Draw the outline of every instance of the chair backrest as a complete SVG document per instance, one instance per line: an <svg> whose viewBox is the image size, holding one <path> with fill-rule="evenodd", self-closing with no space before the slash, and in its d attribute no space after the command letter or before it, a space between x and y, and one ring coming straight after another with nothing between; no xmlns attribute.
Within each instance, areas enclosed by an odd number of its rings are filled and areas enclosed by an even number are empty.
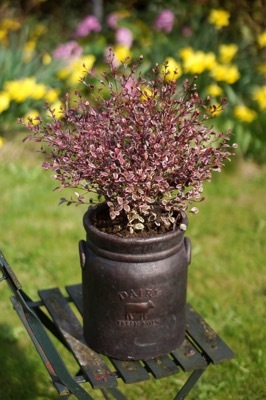
<svg viewBox="0 0 266 400"><path fill-rule="evenodd" d="M16 293L20 288L21 290L21 285L16 276L14 272L9 265L6 260L2 252L0 250L0 269L2 273L2 275L0 278L0 282L6 280L9 286L14 293Z"/></svg>

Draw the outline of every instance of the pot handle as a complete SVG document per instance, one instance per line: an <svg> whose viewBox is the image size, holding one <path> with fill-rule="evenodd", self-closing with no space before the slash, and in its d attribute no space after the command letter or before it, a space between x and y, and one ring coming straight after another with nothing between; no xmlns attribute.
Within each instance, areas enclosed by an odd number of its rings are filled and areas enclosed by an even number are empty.
<svg viewBox="0 0 266 400"><path fill-rule="evenodd" d="M80 265L82 269L84 269L86 264L86 241L84 240L80 240L79 243L79 249L80 261Z"/></svg>
<svg viewBox="0 0 266 400"><path fill-rule="evenodd" d="M191 263L191 242L189 238L187 237L185 237L184 240L184 242L186 253L188 265Z"/></svg>

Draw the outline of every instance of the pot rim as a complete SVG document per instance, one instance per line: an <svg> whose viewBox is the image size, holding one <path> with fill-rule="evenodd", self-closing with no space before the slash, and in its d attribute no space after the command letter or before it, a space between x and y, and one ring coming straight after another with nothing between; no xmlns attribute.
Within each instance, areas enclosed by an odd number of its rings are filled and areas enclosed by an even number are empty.
<svg viewBox="0 0 266 400"><path fill-rule="evenodd" d="M184 235L185 231L179 228L160 234L152 236L140 237L133 237L125 236L127 237L120 236L113 234L107 233L100 230L94 226L90 218L91 215L101 209L107 207L106 203L100 203L94 206L90 206L84 215L83 220L83 224L85 229L88 234L89 231L97 236L102 239L108 238L109 243L113 241L113 242L118 243L125 243L133 245L136 244L140 244L144 242L147 244L150 244L158 242L167 241L171 238L175 238L175 237ZM186 213L182 217L181 223L183 223L188 227L188 219Z"/></svg>

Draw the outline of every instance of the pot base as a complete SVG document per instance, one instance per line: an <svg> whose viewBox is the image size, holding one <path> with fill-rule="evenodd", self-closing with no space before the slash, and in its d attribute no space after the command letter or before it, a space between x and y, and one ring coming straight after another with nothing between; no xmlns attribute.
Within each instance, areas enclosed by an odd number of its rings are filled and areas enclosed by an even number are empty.
<svg viewBox="0 0 266 400"><path fill-rule="evenodd" d="M144 342L137 333L135 334L132 342L126 341L123 339L123 335L117 332L115 337L109 338L109 341L106 345L106 335L101 335L96 339L91 336L89 332L84 331L84 336L87 343L90 348L99 354L103 354L109 357L123 361L138 360L146 360L151 359L168 354L180 347L185 339L185 331L180 330L174 339L170 341L165 338L162 330L160 333L153 332L153 339L156 335L160 340L156 342L150 342L151 338L145 332L145 336L148 336ZM164 338L163 344L161 338Z"/></svg>

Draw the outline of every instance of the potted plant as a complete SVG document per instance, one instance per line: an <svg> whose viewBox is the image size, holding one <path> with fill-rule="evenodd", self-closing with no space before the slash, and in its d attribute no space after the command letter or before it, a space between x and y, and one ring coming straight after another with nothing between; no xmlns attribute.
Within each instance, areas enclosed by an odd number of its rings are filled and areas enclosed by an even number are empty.
<svg viewBox="0 0 266 400"><path fill-rule="evenodd" d="M67 94L59 118L49 106L50 119L45 121L38 117L23 124L32 132L27 138L43 144L41 148L46 157L43 167L54 171L54 179L60 182L60 188L75 187L77 199L67 200L63 198L61 202L84 204L88 195L91 203L101 203L95 206L91 205L84 216L84 225L86 232L86 241L80 241L80 255L82 270L84 335L90 347L98 352L120 359L146 359L170 352L182 343L185 333L185 312L187 281L187 267L190 262L190 241L183 237L188 225L187 212L197 213L197 209L193 203L202 201L203 182L211 180L212 171L220 171L226 159L230 159L234 145L228 144L230 133L217 133L208 122L218 108L201 99L196 89L196 83L185 80L182 87L176 83L178 71L172 70L168 64L156 65L148 78L142 72L142 56L138 63L130 66L123 64L117 67L113 55L110 50L106 70L98 80L89 70L84 83L89 94L84 97L78 93L74 104ZM224 99L219 107L225 104Z"/></svg>

